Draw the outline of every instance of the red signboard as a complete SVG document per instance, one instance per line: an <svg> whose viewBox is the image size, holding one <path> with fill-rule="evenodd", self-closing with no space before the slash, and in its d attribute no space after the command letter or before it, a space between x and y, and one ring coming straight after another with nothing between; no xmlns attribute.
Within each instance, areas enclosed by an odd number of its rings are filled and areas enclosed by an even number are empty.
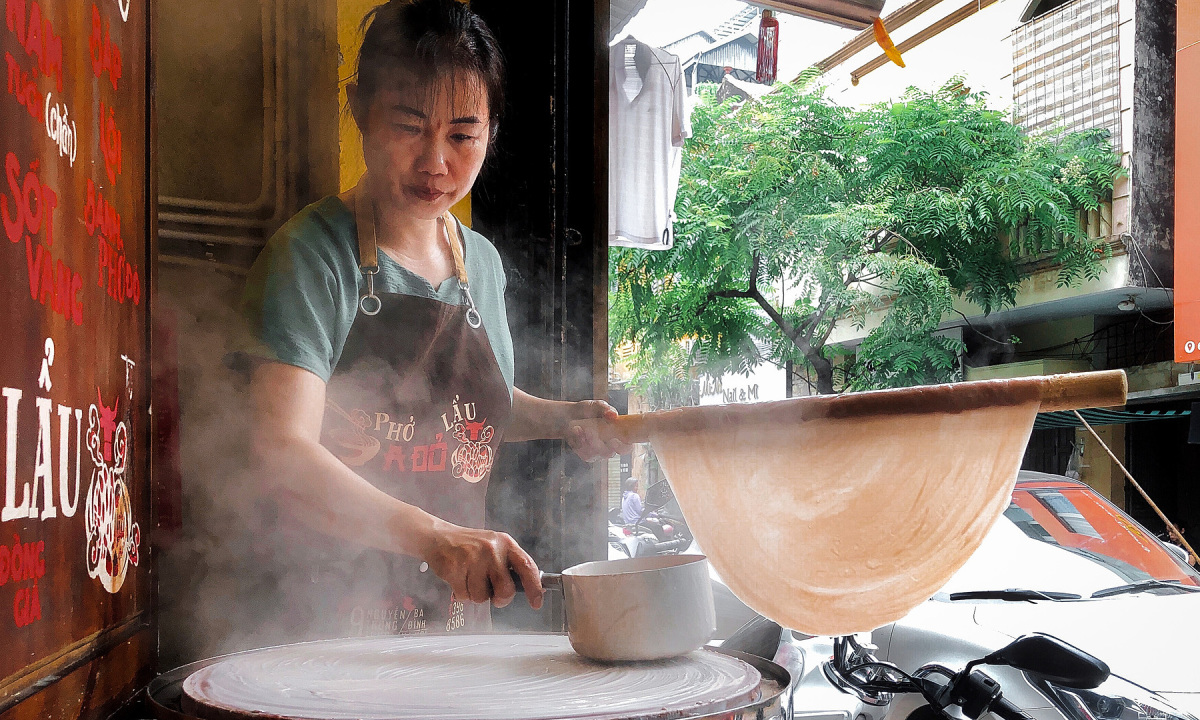
<svg viewBox="0 0 1200 720"><path fill-rule="evenodd" d="M1176 218L1174 238L1175 336L1175 361L1180 362L1200 362L1200 2L1181 1L1177 4L1178 20L1176 164Z"/></svg>
<svg viewBox="0 0 1200 720"><path fill-rule="evenodd" d="M149 317L152 240L148 209L153 191L149 169L148 49L151 10L148 0L1 0L0 56L5 76L0 105L0 403L0 718L95 717L109 712L144 681L151 656L149 546L150 518Z"/></svg>

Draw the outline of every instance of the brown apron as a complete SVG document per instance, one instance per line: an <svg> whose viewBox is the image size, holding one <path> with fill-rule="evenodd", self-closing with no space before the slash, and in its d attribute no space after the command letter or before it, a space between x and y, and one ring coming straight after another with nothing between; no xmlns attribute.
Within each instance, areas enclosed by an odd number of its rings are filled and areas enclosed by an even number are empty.
<svg viewBox="0 0 1200 720"><path fill-rule="evenodd" d="M430 298L375 292L375 275L379 271L374 208L357 190L355 200L360 266L366 282L359 309L326 390L326 409L320 442L351 469L386 493L457 525L482 529L485 521L485 495L494 458L511 415L511 396L470 293L458 225L448 212L441 221L451 247L464 304L451 305ZM454 599L450 588L420 560L356 547L350 560L335 549L332 567L323 567L318 623L326 635L368 635L419 632L478 631L490 629L490 605Z"/></svg>

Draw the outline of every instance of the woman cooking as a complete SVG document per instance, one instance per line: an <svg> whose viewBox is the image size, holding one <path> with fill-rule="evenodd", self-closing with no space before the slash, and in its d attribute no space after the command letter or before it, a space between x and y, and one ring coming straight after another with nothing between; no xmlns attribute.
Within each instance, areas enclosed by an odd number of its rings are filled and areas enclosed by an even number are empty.
<svg viewBox="0 0 1200 720"><path fill-rule="evenodd" d="M494 139L503 106L503 62L494 38L482 20L457 0L391 0L368 13L355 82L347 87L350 110L361 134L366 172L354 189L306 207L273 237L253 267L244 300L253 341L254 452L282 510L327 535L314 562L312 598L288 598L310 635L488 629L490 603L503 608L516 594L510 568L519 576L534 609L543 602L537 565L508 535L483 529L485 492L499 442L565 438L585 461L626 450L610 431L614 410L602 401L560 402L534 397L513 386L514 358L504 304L505 277L497 251L485 238L461 225L448 210L470 192Z"/></svg>

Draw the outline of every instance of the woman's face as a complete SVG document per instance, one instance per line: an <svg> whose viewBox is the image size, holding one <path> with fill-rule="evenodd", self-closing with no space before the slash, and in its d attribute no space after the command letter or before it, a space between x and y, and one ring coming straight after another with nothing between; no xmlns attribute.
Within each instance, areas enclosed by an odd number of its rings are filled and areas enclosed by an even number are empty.
<svg viewBox="0 0 1200 720"><path fill-rule="evenodd" d="M363 134L363 150L371 189L377 199L412 218L435 220L468 194L484 162L490 137L489 111L486 94L478 77L471 76L439 81L432 91L411 81L407 74L397 71L394 82L384 82L355 117Z"/></svg>

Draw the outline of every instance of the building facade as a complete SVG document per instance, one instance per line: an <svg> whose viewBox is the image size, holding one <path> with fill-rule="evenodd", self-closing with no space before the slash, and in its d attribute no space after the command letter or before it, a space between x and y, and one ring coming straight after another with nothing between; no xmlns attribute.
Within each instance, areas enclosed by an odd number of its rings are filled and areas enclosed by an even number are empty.
<svg viewBox="0 0 1200 720"><path fill-rule="evenodd" d="M1101 210L1080 218L1092 236L1104 239L1112 251L1099 278L1068 287L1059 286L1056 266L1033 258L1014 306L988 314L966 302L958 303L962 316L947 317L944 328L960 328L968 349L963 361L966 380L1122 368L1131 380L1127 423L1100 425L1094 429L1170 517L1186 527L1200 522L1200 495L1190 487L1200 453L1187 443L1189 401L1200 394L1189 366L1173 362L1175 71L1175 5L1151 0L996 0L959 4L930 0L915 0L884 19L908 65L905 69L882 63L880 50L861 35L820 63L832 99L853 106L897 98L911 85L930 91L955 77L972 90L986 92L993 107L1010 111L1014 122L1030 133L1107 129L1126 172ZM1162 524L1087 430L1040 421L1030 442L1025 468L1078 475L1157 531ZM830 341L852 348L872 326L839 328ZM1016 336L1020 343L996 343L990 339Z"/></svg>

